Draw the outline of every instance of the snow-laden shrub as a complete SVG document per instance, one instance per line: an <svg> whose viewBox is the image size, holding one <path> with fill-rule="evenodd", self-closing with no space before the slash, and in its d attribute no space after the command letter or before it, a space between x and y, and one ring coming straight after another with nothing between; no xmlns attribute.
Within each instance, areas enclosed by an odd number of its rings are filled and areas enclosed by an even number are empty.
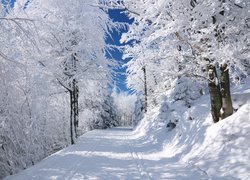
<svg viewBox="0 0 250 180"><path fill-rule="evenodd" d="M183 77L178 78L173 81L171 85L170 90L167 91L167 95L160 97L162 103L161 103L159 111L158 117L166 126L166 128L170 130L174 128L183 118L182 112L184 112L186 108L190 108L193 104L194 101L199 98L203 95L204 88L202 84L190 78L182 76Z"/></svg>
<svg viewBox="0 0 250 180"><path fill-rule="evenodd" d="M203 88L201 84L198 82L194 80L187 77L182 76L182 77L175 79L171 85L171 89L169 94L169 98L173 101L182 101L184 102L186 106L191 106L193 101L197 99L202 96L203 92Z"/></svg>

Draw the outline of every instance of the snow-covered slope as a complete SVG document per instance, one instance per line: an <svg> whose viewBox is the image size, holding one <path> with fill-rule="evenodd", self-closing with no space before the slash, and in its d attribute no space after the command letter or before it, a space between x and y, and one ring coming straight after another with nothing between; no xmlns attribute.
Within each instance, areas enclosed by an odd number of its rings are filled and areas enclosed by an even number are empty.
<svg viewBox="0 0 250 180"><path fill-rule="evenodd" d="M206 175L208 179L250 179L250 94L249 85L245 87L241 87L233 91L232 99L234 108L236 112L231 116L214 124L210 113L210 104L208 95L202 97L195 101L191 107L185 107L181 101L170 103L164 102L159 109L157 108L143 120L137 128L137 135L144 136L151 139L150 143L154 142L159 145L159 150L162 149L162 156L175 157L177 161L195 168L199 171ZM170 121L174 122L178 121L176 128L171 131L167 132L165 123Z"/></svg>
<svg viewBox="0 0 250 180"><path fill-rule="evenodd" d="M236 178L245 179L250 179L250 115L250 104L249 102L238 109L237 113L236 113L224 120L212 125L207 127L206 126L197 127L197 132L201 132L195 135L198 141L194 143L190 149L187 154L183 154L182 160L190 163L194 165L198 168L206 171L207 175L213 179L219 178L238 179ZM207 121L211 119L206 119ZM206 122L202 123L205 124Z"/></svg>
<svg viewBox="0 0 250 180"><path fill-rule="evenodd" d="M231 116L215 124L212 121L210 112L209 96L203 96L195 101L192 106L186 107L181 101L177 102L169 102L165 101L158 107L149 112L136 128L134 131L124 128L119 128L108 130L96 130L88 133L79 138L77 144L64 149L57 153L52 155L36 165L16 175L7 177L6 179L21 179L25 180L32 179L137 179L188 179L192 180L209 179L250 179L250 89L246 88L241 88L233 92L233 98L234 108L238 110ZM175 129L165 128L168 121L174 122L178 122Z"/></svg>

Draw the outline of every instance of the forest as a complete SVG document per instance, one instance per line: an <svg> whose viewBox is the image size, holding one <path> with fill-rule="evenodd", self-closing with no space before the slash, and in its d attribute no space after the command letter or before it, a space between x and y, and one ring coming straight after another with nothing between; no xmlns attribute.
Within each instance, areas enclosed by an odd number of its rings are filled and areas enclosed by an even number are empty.
<svg viewBox="0 0 250 180"><path fill-rule="evenodd" d="M193 126L208 128L214 126L216 128L222 124L233 130L237 123L241 124L237 130L247 132L242 135L245 139L241 143L246 143L246 154L239 151L244 159L248 159L243 168L244 173L239 172L230 178L246 179L250 177L249 150L250 145L246 140L249 136L250 108L250 0L88 0L1 0L0 7L0 179L18 172L36 164L43 159L64 148L76 144L80 136L96 129L108 129L120 126L130 126L139 132L152 133L154 137L159 137L155 128L161 127L162 131L176 132L176 135L165 135L164 141L168 138L175 140L179 138L178 143L188 143L180 133L184 133L187 139L190 134ZM124 22L115 21L110 16L110 10L117 10L128 18ZM128 92L119 91L119 73L125 73ZM116 45L111 40L114 32L118 33L120 44ZM117 51L122 54L122 59L117 59L113 54ZM238 113L242 120L233 120ZM203 112L208 112L207 117L202 119ZM197 128L197 138L202 132ZM209 122L209 126L201 122ZM120 72L124 67L126 72ZM240 110L245 107L245 111Z"/></svg>

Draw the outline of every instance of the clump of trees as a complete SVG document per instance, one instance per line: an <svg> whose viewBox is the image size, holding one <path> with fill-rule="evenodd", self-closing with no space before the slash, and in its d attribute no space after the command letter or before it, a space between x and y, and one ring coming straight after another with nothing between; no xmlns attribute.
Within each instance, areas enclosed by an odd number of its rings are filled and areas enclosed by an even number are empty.
<svg viewBox="0 0 250 180"><path fill-rule="evenodd" d="M0 3L0 116L0 178L36 163L43 158L56 151L68 145L76 142L76 138L83 133L94 128L108 128L116 125L113 100L108 89L112 77L110 67L115 62L107 58L106 54L110 50L105 41L111 27L116 28L116 24L112 23L106 12L97 6L100 1L58 0L30 1L16 0L14 5L12 1L5 0Z"/></svg>
<svg viewBox="0 0 250 180"><path fill-rule="evenodd" d="M113 100L114 98L114 102L116 109L116 118L118 122L119 126L133 126L138 123L136 118L138 118L134 111L136 107L135 108L137 97L135 94L130 94L123 92L119 92L119 94L115 88L114 91L112 94Z"/></svg>
<svg viewBox="0 0 250 180"><path fill-rule="evenodd" d="M106 2L110 7L124 9L130 17L134 19L134 23L129 26L129 31L123 35L121 41L125 43L128 43L124 49L124 58L132 58L127 64L128 70L128 77L127 82L129 87L139 92L143 92L145 101L144 106L149 108L157 104L157 95L171 88L171 82L182 77L186 77L192 81L194 80L209 87L211 95L211 101L213 118L215 122L232 114L232 104L230 98L230 94L229 81L236 83L243 83L245 77L249 76L250 72L250 48L249 43L250 31L250 17L249 13L250 3L248 0L237 1L220 0L216 1L212 0L203 1L195 0L180 1L162 0L156 0L134 1L130 0L120 1L111 0ZM213 81L217 74L213 66L221 69L217 83ZM206 71L207 67L213 67L209 71ZM190 83L187 79L186 84ZM206 92L206 89L202 91Z"/></svg>

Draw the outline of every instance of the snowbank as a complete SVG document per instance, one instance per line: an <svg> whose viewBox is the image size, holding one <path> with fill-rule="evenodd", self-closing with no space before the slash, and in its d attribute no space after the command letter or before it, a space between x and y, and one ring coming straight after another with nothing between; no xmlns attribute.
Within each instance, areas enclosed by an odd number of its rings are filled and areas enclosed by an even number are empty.
<svg viewBox="0 0 250 180"><path fill-rule="evenodd" d="M153 155L159 159L164 157L173 158L182 163L193 168L195 168L207 177L207 179L250 179L250 93L249 86L239 88L235 89L232 94L233 105L236 112L231 116L214 124L210 113L210 103L209 96L205 95L195 101L192 106L186 107L184 102L180 101L170 102L164 101L161 106L152 110L140 123L136 128L134 132L135 134L134 138L143 138L148 149L156 149L158 146L158 152ZM167 123L172 122L178 124L173 130L166 128Z"/></svg>

